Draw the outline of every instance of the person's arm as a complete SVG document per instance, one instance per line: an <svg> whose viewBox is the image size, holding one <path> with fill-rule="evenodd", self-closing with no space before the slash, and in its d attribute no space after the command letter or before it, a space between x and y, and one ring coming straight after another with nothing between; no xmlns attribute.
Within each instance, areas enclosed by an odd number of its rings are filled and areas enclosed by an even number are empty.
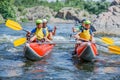
<svg viewBox="0 0 120 80"><path fill-rule="evenodd" d="M50 35L51 34L51 29L47 26L46 28L43 28L44 39L45 39L45 41L50 42L50 37L52 37ZM47 35L46 30L48 30L49 34ZM47 29L46 29L47 28Z"/></svg>
<svg viewBox="0 0 120 80"><path fill-rule="evenodd" d="M53 36L54 34L55 36L56 32L57 27L55 25L53 29L49 26L47 26L48 28L49 34L51 32Z"/></svg>
<svg viewBox="0 0 120 80"><path fill-rule="evenodd" d="M32 30L30 34L34 34L36 32L36 28L32 29Z"/></svg>
<svg viewBox="0 0 120 80"><path fill-rule="evenodd" d="M76 40L80 39L79 34L82 32L77 33L75 36L74 34L74 38L78 39Z"/></svg>
<svg viewBox="0 0 120 80"><path fill-rule="evenodd" d="M72 31L75 32L79 32L79 28L72 27Z"/></svg>
<svg viewBox="0 0 120 80"><path fill-rule="evenodd" d="M33 42L36 38L37 40L37 36L35 34L34 36L30 38L30 42Z"/></svg>
<svg viewBox="0 0 120 80"><path fill-rule="evenodd" d="M35 28L30 32L28 31L26 35L28 41L29 39L30 41L30 35L31 35L36 32L36 28Z"/></svg>
<svg viewBox="0 0 120 80"><path fill-rule="evenodd" d="M48 39L52 40L53 35L57 34L56 33L56 28L57 30L56 25L53 30L50 26L48 26L49 36L48 34Z"/></svg>
<svg viewBox="0 0 120 80"><path fill-rule="evenodd" d="M57 27L55 25L54 28L52 32L52 35L55 35L56 33Z"/></svg>
<svg viewBox="0 0 120 80"><path fill-rule="evenodd" d="M89 41L94 42L95 42L94 37L93 31L90 29L90 36L91 34L90 38L91 40Z"/></svg>
<svg viewBox="0 0 120 80"><path fill-rule="evenodd" d="M75 32L79 32L80 31L82 26L81 25L77 25L79 26L72 27L72 31Z"/></svg>
<svg viewBox="0 0 120 80"><path fill-rule="evenodd" d="M31 32L28 31L26 35L27 36L29 36L35 33L36 32L36 28L34 28L34 30L33 28Z"/></svg>

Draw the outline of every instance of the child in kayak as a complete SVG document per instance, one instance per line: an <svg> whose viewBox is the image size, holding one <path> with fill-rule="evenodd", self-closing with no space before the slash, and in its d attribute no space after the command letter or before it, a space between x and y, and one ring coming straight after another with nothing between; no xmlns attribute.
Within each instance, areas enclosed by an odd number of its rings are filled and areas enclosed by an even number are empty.
<svg viewBox="0 0 120 80"><path fill-rule="evenodd" d="M45 36L43 35L45 35L43 32L43 27L42 29L43 25L43 21L41 19L37 19L39 20L36 20L36 28L35 28L30 32L28 32L26 36L29 37L30 35L34 35L28 40L31 42L36 41L37 40L42 42L45 41L49 41L49 39ZM48 34L49 33L46 34L47 36Z"/></svg>
<svg viewBox="0 0 120 80"><path fill-rule="evenodd" d="M72 28L72 31L75 32L79 32L81 28L85 27L84 26L84 21L87 19L83 19L81 22L81 24L77 24L77 26ZM95 32L96 30L91 24L90 26L90 30L91 28L92 32Z"/></svg>
<svg viewBox="0 0 120 80"><path fill-rule="evenodd" d="M75 35L74 36L78 41L79 43L84 42L88 42L89 41L94 42L93 37L93 33L91 29L90 30L90 26L91 22L88 20L86 20L82 23L84 23L84 28L83 26L80 30L80 32L79 32ZM75 46L75 50L76 50L76 48L81 44L76 44ZM87 43L83 44L84 45ZM75 52L75 53L76 53L77 52Z"/></svg>
<svg viewBox="0 0 120 80"><path fill-rule="evenodd" d="M75 36L75 38L79 40L80 39L87 41L92 41L93 34L91 28L90 30L90 26L91 22L88 20L86 20L82 23L84 23L84 26L80 29L80 33L79 31Z"/></svg>

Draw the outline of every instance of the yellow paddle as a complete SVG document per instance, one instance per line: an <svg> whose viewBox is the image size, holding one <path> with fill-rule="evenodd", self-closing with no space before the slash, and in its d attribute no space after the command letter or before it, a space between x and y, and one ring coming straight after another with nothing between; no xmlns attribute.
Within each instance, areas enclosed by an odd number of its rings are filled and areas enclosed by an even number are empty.
<svg viewBox="0 0 120 80"><path fill-rule="evenodd" d="M28 31L23 29L20 24L14 21L8 19L6 22L6 26L14 30L22 30L28 32ZM20 38L14 41L14 45L15 47L23 44L27 41L26 38ZM120 54L120 47L116 46L108 46L108 48L111 52L115 53ZM111 39L106 37L103 37L102 40L104 43L111 45L114 43L114 40ZM103 46L103 45L102 44L102 46Z"/></svg>
<svg viewBox="0 0 120 80"><path fill-rule="evenodd" d="M28 32L28 31L23 29L20 24L12 20L8 19L6 22L6 26L14 30L18 30L16 31L22 30L26 32ZM19 46L23 44L27 41L26 38L20 38L16 40L13 42L13 43L15 47Z"/></svg>
<svg viewBox="0 0 120 80"><path fill-rule="evenodd" d="M118 46L113 45L107 46L96 43L97 44L104 47L108 48L111 53L113 53L120 54L120 47ZM19 46L25 43L27 40L26 38L18 38L20 39L16 39L13 43L15 47ZM71 43L69 44L74 43L75 44L77 42L54 42L53 40L53 43L42 43L45 44L54 44L58 43L56 44L61 43Z"/></svg>
<svg viewBox="0 0 120 80"><path fill-rule="evenodd" d="M103 42L109 45L113 45L114 44L114 40L112 38L104 37L103 37L101 38L102 42Z"/></svg>
<svg viewBox="0 0 120 80"><path fill-rule="evenodd" d="M28 32L28 31L23 29L20 24L12 20L8 19L6 22L6 26L14 30L22 30L26 32Z"/></svg>
<svg viewBox="0 0 120 80"><path fill-rule="evenodd" d="M112 45L108 45L108 46L97 43L95 44L97 44L104 47L108 48L108 49L111 53L120 54L120 47L118 46Z"/></svg>
<svg viewBox="0 0 120 80"><path fill-rule="evenodd" d="M120 54L120 47L118 46L113 45L108 47L110 51L110 52L118 54Z"/></svg>
<svg viewBox="0 0 120 80"><path fill-rule="evenodd" d="M26 38L21 38L14 40L14 42L13 43L15 47L19 46L25 43L27 40Z"/></svg>

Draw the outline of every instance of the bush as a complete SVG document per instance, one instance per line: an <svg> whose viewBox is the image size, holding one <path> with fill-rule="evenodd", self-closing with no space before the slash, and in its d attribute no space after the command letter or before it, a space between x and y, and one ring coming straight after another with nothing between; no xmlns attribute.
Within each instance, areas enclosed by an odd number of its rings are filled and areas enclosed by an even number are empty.
<svg viewBox="0 0 120 80"><path fill-rule="evenodd" d="M3 17L4 19L11 18L16 18L15 6L11 3L8 1L0 1L0 13Z"/></svg>
<svg viewBox="0 0 120 80"><path fill-rule="evenodd" d="M19 19L23 22L28 22L28 19L24 18Z"/></svg>

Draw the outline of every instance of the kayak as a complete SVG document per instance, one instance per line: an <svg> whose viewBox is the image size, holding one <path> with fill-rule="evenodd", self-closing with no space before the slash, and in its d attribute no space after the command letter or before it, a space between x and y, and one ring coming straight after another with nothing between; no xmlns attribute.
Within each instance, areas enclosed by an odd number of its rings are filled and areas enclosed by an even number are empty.
<svg viewBox="0 0 120 80"><path fill-rule="evenodd" d="M77 46L75 50L77 52L75 52L77 57L80 59L87 61L92 61L98 54L97 48L95 43L87 42L81 42L83 43L77 44L75 45Z"/></svg>
<svg viewBox="0 0 120 80"><path fill-rule="evenodd" d="M26 43L24 49L24 53L26 58L30 60L35 60L33 61L37 60L40 60L51 52L54 46L54 44L40 44L36 42L32 42L34 43Z"/></svg>

